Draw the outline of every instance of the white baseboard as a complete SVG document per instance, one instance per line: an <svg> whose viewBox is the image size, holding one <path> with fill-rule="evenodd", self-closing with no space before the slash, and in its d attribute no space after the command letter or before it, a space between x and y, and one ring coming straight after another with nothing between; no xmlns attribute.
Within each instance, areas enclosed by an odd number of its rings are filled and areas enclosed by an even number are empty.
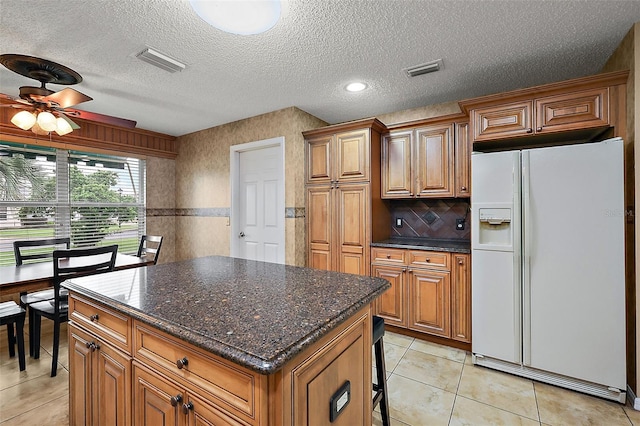
<svg viewBox="0 0 640 426"><path fill-rule="evenodd" d="M627 399L629 403L633 408L634 410L639 411L640 411L640 398L637 397L633 391L628 385L627 388Z"/></svg>

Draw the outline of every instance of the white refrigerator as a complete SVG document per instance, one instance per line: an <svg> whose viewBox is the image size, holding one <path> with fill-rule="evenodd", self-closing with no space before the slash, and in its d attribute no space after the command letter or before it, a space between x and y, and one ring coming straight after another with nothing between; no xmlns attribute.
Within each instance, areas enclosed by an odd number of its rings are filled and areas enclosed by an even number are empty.
<svg viewBox="0 0 640 426"><path fill-rule="evenodd" d="M472 153L472 349L473 363L614 400L624 403L626 394L625 341L625 291L623 141L618 138L601 142L489 153Z"/></svg>

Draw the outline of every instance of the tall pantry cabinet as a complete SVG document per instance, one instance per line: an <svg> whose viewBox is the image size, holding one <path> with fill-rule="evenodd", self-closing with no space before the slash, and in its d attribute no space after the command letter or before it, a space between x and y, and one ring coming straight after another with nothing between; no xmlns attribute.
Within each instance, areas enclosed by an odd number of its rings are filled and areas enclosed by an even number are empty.
<svg viewBox="0 0 640 426"><path fill-rule="evenodd" d="M307 263L307 267L364 275L369 275L370 265L370 241L389 238L390 213L382 201L380 183L381 135L386 129L378 119L365 119L303 132L305 139L305 151Z"/></svg>

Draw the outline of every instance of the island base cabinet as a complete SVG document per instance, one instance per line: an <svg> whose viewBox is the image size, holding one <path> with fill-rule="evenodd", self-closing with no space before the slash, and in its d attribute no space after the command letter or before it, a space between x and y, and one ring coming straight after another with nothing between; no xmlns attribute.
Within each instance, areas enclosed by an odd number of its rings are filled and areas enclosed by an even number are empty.
<svg viewBox="0 0 640 426"><path fill-rule="evenodd" d="M131 358L93 335L71 324L69 324L70 405L70 425L131 425Z"/></svg>
<svg viewBox="0 0 640 426"><path fill-rule="evenodd" d="M217 409L196 394L160 375L135 365L134 370L134 404L135 410L134 425L159 426L231 425L236 426L246 426L247 424L231 417Z"/></svg>

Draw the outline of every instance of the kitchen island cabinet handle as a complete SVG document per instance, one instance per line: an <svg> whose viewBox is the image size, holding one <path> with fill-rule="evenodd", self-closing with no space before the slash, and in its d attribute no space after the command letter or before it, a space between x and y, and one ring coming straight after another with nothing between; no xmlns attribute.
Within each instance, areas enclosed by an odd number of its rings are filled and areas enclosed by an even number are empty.
<svg viewBox="0 0 640 426"><path fill-rule="evenodd" d="M93 322L99 320L99 316L98 314L94 314L89 317L92 323Z"/></svg>
<svg viewBox="0 0 640 426"><path fill-rule="evenodd" d="M527 128L526 131L526 133L533 133L533 129L531 128Z"/></svg>
<svg viewBox="0 0 640 426"><path fill-rule="evenodd" d="M536 128L537 133L538 132L541 132L542 131L542 127L540 127Z"/></svg>
<svg viewBox="0 0 640 426"><path fill-rule="evenodd" d="M183 395L179 394L175 396L173 396L170 398L170 402L173 407L177 407L180 402L182 402L182 396Z"/></svg>
<svg viewBox="0 0 640 426"><path fill-rule="evenodd" d="M85 344L86 348L91 349L92 352L96 350L100 349L100 346L94 342L86 342Z"/></svg>
<svg viewBox="0 0 640 426"><path fill-rule="evenodd" d="M183 404L182 408L183 414L188 414L189 412L189 410L193 410L194 408L194 406L192 402L190 401L187 403Z"/></svg>
<svg viewBox="0 0 640 426"><path fill-rule="evenodd" d="M188 358L186 357L181 358L183 359L179 359L176 361L176 365L178 369L182 369L184 367L188 365Z"/></svg>

